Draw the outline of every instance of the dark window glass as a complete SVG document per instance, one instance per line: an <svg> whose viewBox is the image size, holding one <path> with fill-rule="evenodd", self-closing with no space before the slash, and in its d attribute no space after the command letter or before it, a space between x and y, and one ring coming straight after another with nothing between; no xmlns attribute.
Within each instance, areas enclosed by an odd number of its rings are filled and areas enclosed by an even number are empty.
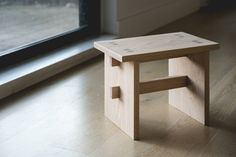
<svg viewBox="0 0 236 157"><path fill-rule="evenodd" d="M13 49L21 47L47 39L70 32L78 30L83 26L87 25L87 14L88 8L86 0L0 0L0 55L6 51L10 51Z"/></svg>

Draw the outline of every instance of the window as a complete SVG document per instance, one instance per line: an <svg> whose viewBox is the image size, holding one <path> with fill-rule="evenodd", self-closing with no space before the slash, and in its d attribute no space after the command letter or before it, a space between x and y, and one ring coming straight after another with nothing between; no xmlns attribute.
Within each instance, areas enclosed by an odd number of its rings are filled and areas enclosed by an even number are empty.
<svg viewBox="0 0 236 157"><path fill-rule="evenodd" d="M90 35L99 33L99 20L100 4L98 0L0 0L0 64L5 63L9 64L9 61L13 59L13 62L36 55L40 53L43 53L78 40Z"/></svg>

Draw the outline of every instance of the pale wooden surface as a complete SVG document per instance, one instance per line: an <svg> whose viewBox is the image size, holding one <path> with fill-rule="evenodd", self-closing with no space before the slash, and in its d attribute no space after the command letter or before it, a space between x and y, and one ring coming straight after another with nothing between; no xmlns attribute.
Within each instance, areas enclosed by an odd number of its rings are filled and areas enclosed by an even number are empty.
<svg viewBox="0 0 236 157"><path fill-rule="evenodd" d="M190 55L186 57L182 57L173 59L169 59L169 76L184 75L188 75L188 85L187 87L171 90L169 92L169 103L181 111L185 113L203 124L208 125L209 119L209 52L202 52L202 53Z"/></svg>
<svg viewBox="0 0 236 157"><path fill-rule="evenodd" d="M106 41L94 42L94 46L101 51L121 62L134 61L138 61L142 62L161 59L165 59L177 57L182 56L189 54L217 49L220 45L218 43L211 41L198 37L182 32L173 33L156 35L140 37L121 39Z"/></svg>
<svg viewBox="0 0 236 157"><path fill-rule="evenodd" d="M211 127L205 127L185 114L168 104L167 91L148 94L144 94L140 96L140 134L142 141L133 141L124 133L111 122L104 117L104 67L103 58L98 59L76 67L66 72L35 86L10 97L0 101L0 157L55 157L152 157L234 157L236 154L236 101L235 97L236 93L236 54L235 27L236 9L224 11L218 10L215 12L200 12L168 26L156 32L161 33L179 31L186 31L209 39L213 39L221 43L222 47L210 55L210 117ZM168 75L168 65L166 60L160 60L162 61L142 63L140 67L141 74L140 80L145 81L159 77L163 77Z"/></svg>
<svg viewBox="0 0 236 157"><path fill-rule="evenodd" d="M142 94L154 92L166 90L175 88L179 88L187 86L188 77L186 76L171 76L173 77L168 77L160 78L153 80L144 82L140 82L139 89L140 87L140 89L139 93Z"/></svg>
<svg viewBox="0 0 236 157"><path fill-rule="evenodd" d="M105 116L109 119L119 127L127 134L134 139L139 139L139 91L138 87L139 81L139 63L128 62L122 63L118 66L114 67L111 65L112 59L109 55L105 55L105 66L104 64L105 72L105 78L104 82L105 86ZM114 92L110 88L116 86L120 86L120 99L113 99L110 94Z"/></svg>
<svg viewBox="0 0 236 157"><path fill-rule="evenodd" d="M105 53L107 59L108 55L113 66L120 65L119 61L123 63L131 64L135 61L146 61L179 57L178 59L169 59L169 76L183 76L174 78L162 79L154 81L144 82L131 82L135 80L132 72L123 72L121 71L126 71L126 66L120 66L119 71L121 72L119 77L126 80L130 84L126 84L126 88L132 92L121 92L123 97L128 97L127 101L135 99L133 92L140 94L148 93L187 86L187 78L188 80L188 86L185 88L169 91L169 103L175 107L203 124L208 125L209 123L209 56L208 51L216 49L220 44L182 32L177 33L173 33L140 37L120 39L116 40L96 42L94 44L95 48ZM124 121L123 116L113 119L111 114L118 115L124 114L123 112L129 112L125 113L133 115L133 111L128 110L124 111L119 109L120 107L116 106L116 110L108 110L109 114L108 118L112 120L116 124L131 137L135 139L134 135L129 133L130 128L124 127L117 122ZM116 75L113 68L111 68L105 71L105 77L110 78L105 80L105 86L112 86L107 81L116 79ZM123 106L135 106L133 102L123 101ZM112 89L112 99L117 97L118 92ZM133 83L137 87L137 91L133 91L134 87L128 85ZM109 66L105 60L105 66ZM116 58L116 56L121 56L121 58ZM137 101L139 101L139 96L137 96ZM135 132L132 127L131 132ZM109 75L115 75L113 76L106 77ZM130 119L127 121L134 120L136 119ZM105 94L105 97L110 95ZM107 103L112 105L112 102ZM133 123L140 123L138 121ZM181 56L188 56L186 57L180 57ZM123 75L129 75L127 76L121 76Z"/></svg>

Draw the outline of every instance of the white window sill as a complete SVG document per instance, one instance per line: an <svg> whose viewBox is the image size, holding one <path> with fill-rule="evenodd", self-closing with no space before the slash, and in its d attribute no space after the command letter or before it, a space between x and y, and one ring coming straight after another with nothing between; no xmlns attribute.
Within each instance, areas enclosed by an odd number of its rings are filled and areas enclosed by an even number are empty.
<svg viewBox="0 0 236 157"><path fill-rule="evenodd" d="M77 43L68 47L54 51L49 54L28 60L23 63L16 65L4 70L0 71L0 99L6 97L26 88L30 86L46 79L70 68L81 63L90 59L100 54L99 52L93 49L93 41L114 39L117 36L113 35L102 35L96 38L90 39Z"/></svg>

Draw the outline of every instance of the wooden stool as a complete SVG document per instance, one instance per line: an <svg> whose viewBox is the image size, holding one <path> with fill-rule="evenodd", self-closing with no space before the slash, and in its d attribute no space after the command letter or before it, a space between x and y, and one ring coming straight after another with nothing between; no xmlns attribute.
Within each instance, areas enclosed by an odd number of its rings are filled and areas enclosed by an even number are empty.
<svg viewBox="0 0 236 157"><path fill-rule="evenodd" d="M209 51L219 47L218 43L207 40L182 32L174 33L139 37L96 42L94 44L95 48L105 53L105 115L121 129L133 139L139 139L139 94L147 93L178 88L174 90L169 90L169 103L178 109L205 125L209 125ZM169 77L162 78L146 82L140 82L139 77L139 63L156 60L160 60L161 59L169 59Z"/></svg>

